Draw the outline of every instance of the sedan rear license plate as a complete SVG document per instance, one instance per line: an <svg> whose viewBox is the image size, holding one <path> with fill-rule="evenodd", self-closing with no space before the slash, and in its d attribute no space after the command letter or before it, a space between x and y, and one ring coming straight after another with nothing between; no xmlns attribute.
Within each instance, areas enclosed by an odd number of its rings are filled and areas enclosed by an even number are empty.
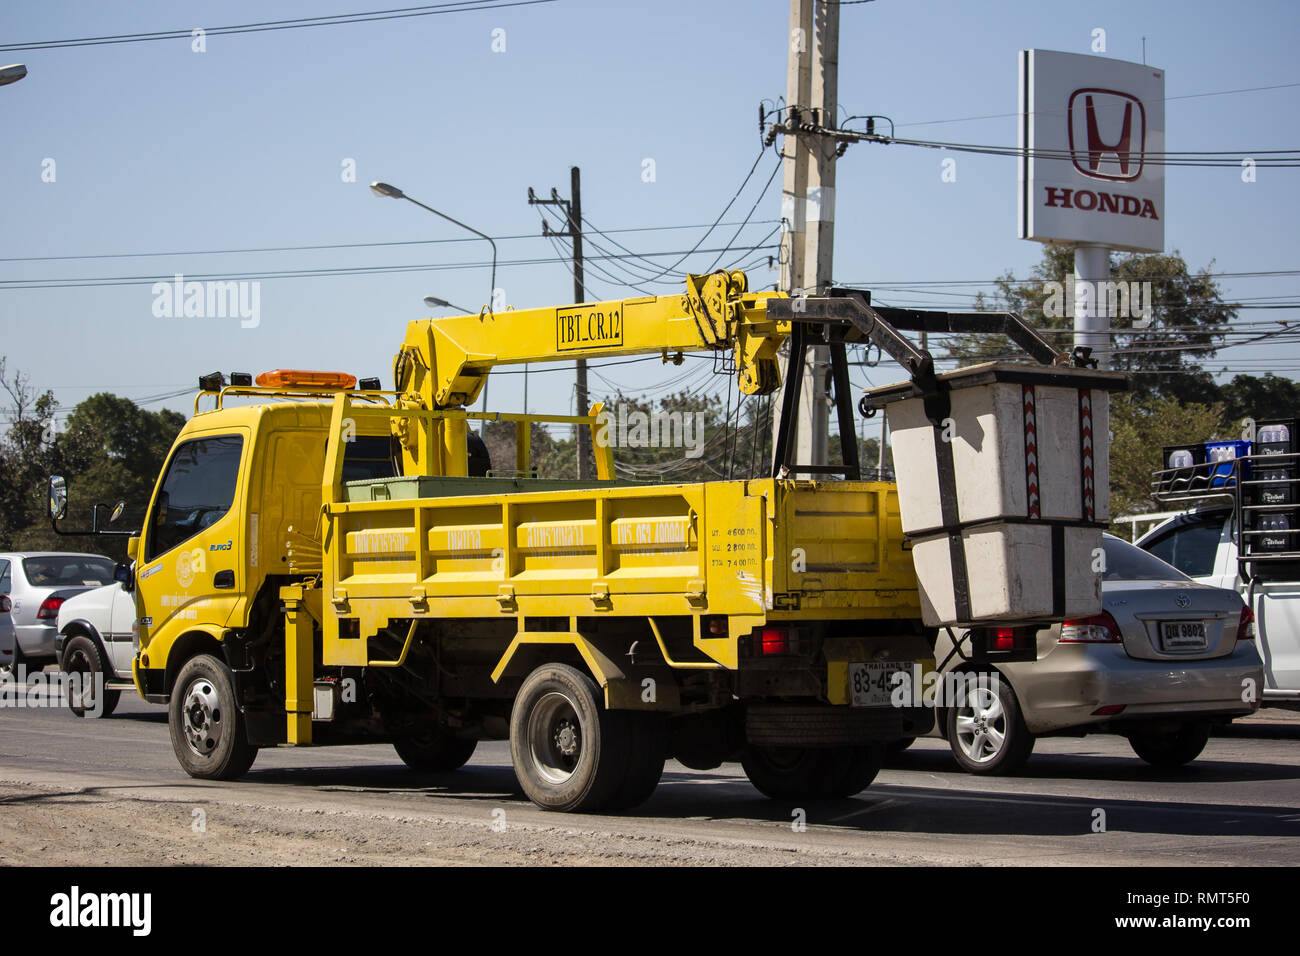
<svg viewBox="0 0 1300 956"><path fill-rule="evenodd" d="M899 673L910 674L912 662L854 662L849 664L849 677L851 697L851 706L856 707L882 707L891 705L891 696L896 686L893 675Z"/></svg>
<svg viewBox="0 0 1300 956"><path fill-rule="evenodd" d="M1207 648L1207 637L1205 623L1200 621L1194 622L1161 622L1160 627L1162 649L1167 652L1193 650L1198 649L1203 650Z"/></svg>

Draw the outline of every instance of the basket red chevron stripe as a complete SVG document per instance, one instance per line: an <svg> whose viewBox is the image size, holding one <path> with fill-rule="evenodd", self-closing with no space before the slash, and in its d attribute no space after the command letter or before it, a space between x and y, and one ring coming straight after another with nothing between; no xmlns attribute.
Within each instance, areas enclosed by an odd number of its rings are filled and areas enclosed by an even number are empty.
<svg viewBox="0 0 1300 956"><path fill-rule="evenodd" d="M1089 522L1095 519L1094 457L1091 394L1090 389L1080 389L1079 394L1079 408L1082 485L1082 502L1083 518Z"/></svg>
<svg viewBox="0 0 1300 956"><path fill-rule="evenodd" d="M1033 520L1041 517L1036 421L1035 396L1033 386L1023 385L1023 399L1025 434L1025 449L1027 496L1027 516Z"/></svg>

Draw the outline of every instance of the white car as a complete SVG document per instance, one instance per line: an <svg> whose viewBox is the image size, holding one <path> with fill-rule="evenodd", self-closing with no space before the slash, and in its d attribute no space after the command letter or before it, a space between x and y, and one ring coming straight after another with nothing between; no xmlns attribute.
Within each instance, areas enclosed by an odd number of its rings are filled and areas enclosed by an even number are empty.
<svg viewBox="0 0 1300 956"><path fill-rule="evenodd" d="M13 668L16 643L16 630L13 622L11 610L11 601L8 595L0 594L0 668Z"/></svg>
<svg viewBox="0 0 1300 956"><path fill-rule="evenodd" d="M1241 578L1238 560L1238 536L1233 509L1219 505L1191 510L1173 517L1139 538L1137 545L1172 565L1197 582L1236 590L1250 605L1255 617L1259 649L1264 665L1264 684L1261 702L1266 706L1300 708L1300 576L1272 574L1264 580L1248 582Z"/></svg>
<svg viewBox="0 0 1300 956"><path fill-rule="evenodd" d="M77 716L107 716L113 712L121 691L133 689L132 664L137 648L136 610L133 594L125 590L120 583L114 583L68 598L58 610L56 650L61 669L67 674L83 674L82 693L67 703ZM101 709L90 695L95 688L95 675L102 675L104 693Z"/></svg>

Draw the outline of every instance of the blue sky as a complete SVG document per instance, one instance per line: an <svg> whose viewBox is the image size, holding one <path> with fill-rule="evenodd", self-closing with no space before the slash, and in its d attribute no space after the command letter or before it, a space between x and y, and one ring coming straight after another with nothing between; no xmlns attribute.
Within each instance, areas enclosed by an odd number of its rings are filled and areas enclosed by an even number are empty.
<svg viewBox="0 0 1300 956"><path fill-rule="evenodd" d="M68 408L95 390L146 398L191 386L201 372L295 367L341 369L391 380L391 358L409 320L427 317L426 293L475 309L488 293L487 267L444 268L488 260L487 244L409 204L374 197L365 184L379 178L493 236L530 236L499 241L501 260L555 257L525 191L568 193L569 166L582 167L584 214L602 230L709 224L758 156L757 103L785 93L788 0L619 2L560 0L535 6L370 23L208 38L204 54L177 40L0 54L0 62L25 62L30 76L0 93L0 354ZM1297 147L1300 86L1216 96L1189 95L1300 82L1294 47L1300 7L1285 2L958 2L954 0L882 0L842 8L840 99L847 111L893 116L900 135L1015 145L1015 116L936 124L929 121L1016 113L1018 49L1032 47L1089 53L1093 28L1105 28L1109 56L1146 61L1167 71L1167 147L1170 151ZM955 183L940 180L940 152L864 144L852 147L839 165L835 276L860 283L993 278L1008 268L1023 274L1039 257L1039 246L1016 238L1016 161L960 154ZM1300 169L1261 169L1248 185L1235 169L1170 168L1165 242L1193 264L1227 272L1295 269ZM0 6L0 42L8 43L226 24L381 9L365 0L201 3L46 0ZM259 327L242 329L237 319L156 318L150 284L14 290L12 280L220 274L403 265L439 266L438 271L262 280ZM516 307L569 302L573 282L562 262L501 267L497 283ZM1215 367L1300 374L1294 345L1226 350ZM438 244L280 252L28 261L33 257L102 255L462 239ZM686 250L701 238L702 228L615 234L636 252ZM1229 298L1296 297L1300 276L1223 280ZM556 372L532 377L531 410L566 411L572 377ZM606 369L595 390L653 388L665 373L652 363ZM741 239L758 244L779 214L779 174ZM770 153L725 222L743 220L775 162ZM493 380L492 406L517 410L521 380L517 375ZM628 293L593 274L589 298ZM1294 311L1248 311L1243 320L1297 318ZM677 271L709 267L714 253L689 258ZM764 265L751 273L755 287L777 281ZM718 249L735 230L727 227L703 242ZM881 301L920 302L916 293L895 292ZM932 296L931 304L968 305L963 298ZM347 160L356 161L356 182L342 181ZM900 377L882 367L872 373L877 383ZM654 160L654 182L641 178L645 159ZM505 52L491 49L497 29L504 30ZM188 398L151 404L189 410ZM41 179L52 158L56 180Z"/></svg>

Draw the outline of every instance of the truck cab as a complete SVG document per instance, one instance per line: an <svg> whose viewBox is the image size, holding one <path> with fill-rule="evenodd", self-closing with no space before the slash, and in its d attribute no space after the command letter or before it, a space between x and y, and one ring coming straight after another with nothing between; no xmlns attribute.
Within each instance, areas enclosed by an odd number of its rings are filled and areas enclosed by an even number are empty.
<svg viewBox="0 0 1300 956"><path fill-rule="evenodd" d="M239 632L258 623L257 607L278 600L278 586L303 574L289 564L296 545L307 566L320 562L316 531L322 500L321 483L331 408L314 402L272 402L252 405L222 407L196 415L182 430L160 474L141 537L132 544L135 550L139 639L142 651L136 662L137 687L146 699L165 704L176 676L165 662L183 660L196 646L221 642L228 631ZM387 434L353 434L345 449L344 480L390 477L394 474Z"/></svg>

